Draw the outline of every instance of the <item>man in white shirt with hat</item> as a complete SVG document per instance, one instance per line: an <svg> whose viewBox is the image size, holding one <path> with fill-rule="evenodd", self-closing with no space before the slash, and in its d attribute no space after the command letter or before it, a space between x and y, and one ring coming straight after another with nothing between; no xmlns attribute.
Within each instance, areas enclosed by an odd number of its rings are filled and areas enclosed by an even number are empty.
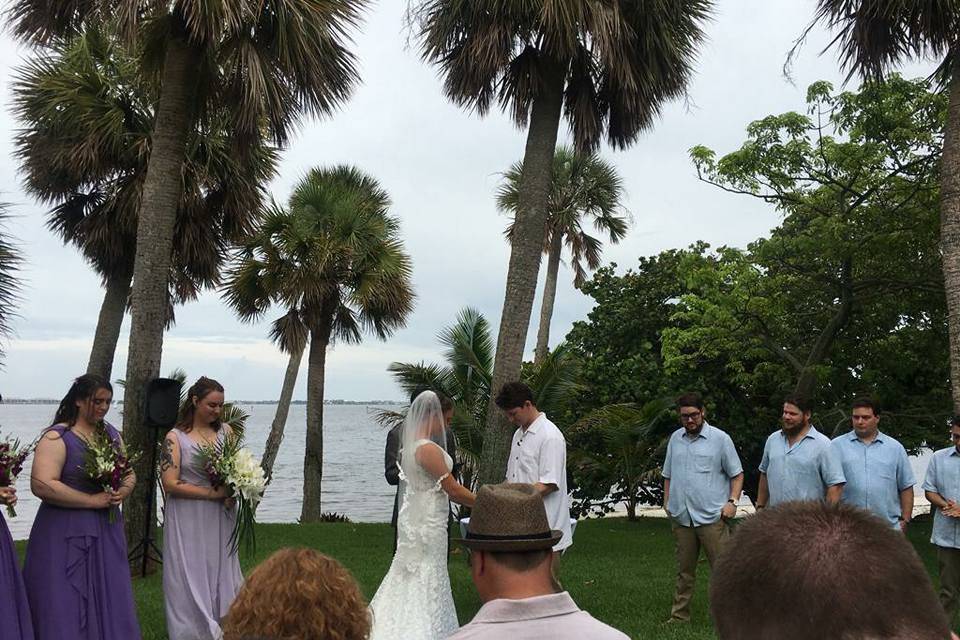
<svg viewBox="0 0 960 640"><path fill-rule="evenodd" d="M551 551L564 534L550 527L540 489L530 484L505 484L485 485L479 490L465 536L460 542L470 549L471 576L483 605L472 621L451 636L449 640L521 640L537 638L556 640L627 640L628 636L596 619L579 609L568 593L557 589L552 574Z"/></svg>

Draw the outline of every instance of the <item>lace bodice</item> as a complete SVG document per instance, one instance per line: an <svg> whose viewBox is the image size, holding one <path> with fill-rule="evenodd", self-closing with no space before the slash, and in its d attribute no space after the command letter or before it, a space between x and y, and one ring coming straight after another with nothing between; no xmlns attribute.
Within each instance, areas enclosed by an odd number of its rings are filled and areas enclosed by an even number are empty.
<svg viewBox="0 0 960 640"><path fill-rule="evenodd" d="M397 551L392 564L371 603L374 625L371 640L437 640L448 637L459 628L452 597L447 569L447 525L449 514L449 499L439 484L443 479L435 479L418 464L405 463L400 476L400 506L398 516ZM423 446L438 446L428 439L414 442L415 450ZM449 474L453 465L452 458L441 447Z"/></svg>

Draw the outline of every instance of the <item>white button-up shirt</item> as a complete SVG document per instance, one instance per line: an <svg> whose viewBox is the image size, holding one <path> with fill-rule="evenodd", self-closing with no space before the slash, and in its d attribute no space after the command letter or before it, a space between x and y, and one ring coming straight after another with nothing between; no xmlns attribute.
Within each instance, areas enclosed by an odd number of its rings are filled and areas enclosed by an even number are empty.
<svg viewBox="0 0 960 640"><path fill-rule="evenodd" d="M544 501L547 516L551 529L560 530L564 536L552 550L561 551L573 544L570 521L570 505L566 477L566 444L563 434L542 412L537 419L525 429L518 428L513 437L510 455L507 466L506 481L514 483L539 483L556 485L558 489L545 496Z"/></svg>

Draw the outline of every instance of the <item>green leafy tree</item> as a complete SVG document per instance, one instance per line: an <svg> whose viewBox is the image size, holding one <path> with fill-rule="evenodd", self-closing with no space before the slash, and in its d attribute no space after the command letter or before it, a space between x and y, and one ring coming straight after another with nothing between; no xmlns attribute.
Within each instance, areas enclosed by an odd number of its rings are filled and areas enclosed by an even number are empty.
<svg viewBox="0 0 960 640"><path fill-rule="evenodd" d="M697 360L688 366L671 366L664 356L666 333L683 327L678 318L682 300L694 291L685 274L688 267L709 260L709 247L701 242L687 249L665 251L655 256L640 258L636 267L617 275L616 264L599 269L581 288L595 303L586 320L576 322L566 338L581 364L580 388L567 404L568 413L560 419L567 424L581 424L570 432L571 448L610 456L602 437L602 423L590 422L591 428L583 427L583 421L591 415L601 415L610 406L644 407L652 401L675 397L685 391L698 391L704 396L711 422L730 432L744 459L759 461L759 449L779 414L765 374L786 370L766 350L743 366L756 368L756 376L741 379L731 376L728 366L729 359L747 360L749 355L739 351ZM580 463L571 466L574 478L574 496L580 510L602 510L614 495L618 501L625 486L617 475ZM654 459L632 464L645 475L638 492L643 501L660 501L660 489L652 485L652 464L661 465L664 449L658 445ZM644 437L635 442L647 448L656 443ZM648 432L652 436L661 437L663 432ZM665 423L658 427L671 431Z"/></svg>
<svg viewBox="0 0 960 640"><path fill-rule="evenodd" d="M561 118L567 120L578 152L594 151L603 137L620 149L632 144L643 130L650 127L664 102L684 94L698 47L704 37L702 26L714 4L709 0L678 0L673 2L641 3L618 0L525 1L479 0L415 0L410 6L424 58L440 67L448 99L483 115L497 102L527 134L511 251L491 386L494 390L519 377L547 227L553 160ZM488 408L482 482L497 482L503 477L509 450L511 429L492 403Z"/></svg>
<svg viewBox="0 0 960 640"><path fill-rule="evenodd" d="M241 318L253 321L262 317L273 305L288 310L294 309L308 332L307 421L301 522L317 522L321 517L324 382L327 347L333 342L359 343L365 329L383 340L403 324L412 309L411 264L400 239L398 221L388 214L390 203L388 195L373 178L350 166L312 169L293 190L287 210L277 207L268 213L227 274L224 297Z"/></svg>
<svg viewBox="0 0 960 640"><path fill-rule="evenodd" d="M283 147L302 116L330 114L349 96L358 80L353 55L348 51L346 31L357 23L365 0L237 0L233 2L186 0L170 3L145 0L14 0L8 13L13 33L25 42L46 44L81 33L87 26L115 22L117 30L140 55L143 71L157 78L158 93L146 171L140 191L131 301L131 322L126 375L128 385L123 430L129 447L142 451L150 439L142 419L140 402L146 383L159 374L164 330L168 317L168 276L176 227L176 213L183 194L182 177L191 131L204 127L225 108L232 153L240 158L263 139ZM127 502L127 538L133 542L146 507L146 488L140 485ZM146 475L146 462L139 462L135 471Z"/></svg>
<svg viewBox="0 0 960 640"><path fill-rule="evenodd" d="M701 178L728 191L750 195L774 204L785 216L783 224L766 237L751 244L747 252L722 248L718 259L698 263L688 273L703 293L685 299L687 318L695 329L671 335L670 357L699 357L714 348L713 341L742 343L744 338L776 355L795 375L794 391L810 396L817 389L819 375L835 343L857 314L897 310L885 318L896 329L906 297L918 298L916 308L930 311L943 307L939 256L932 242L936 221L931 205L937 193L936 168L939 157L945 102L921 81L911 82L894 76L888 83L865 86L859 93L847 92L834 95L828 83L815 83L808 92L809 116L791 112L754 122L748 128L748 140L740 149L717 160L712 150L697 146L691 153Z"/></svg>
<svg viewBox="0 0 960 640"><path fill-rule="evenodd" d="M955 2L914 2L907 0L818 0L816 17L808 30L820 22L838 33L830 45L837 49L842 66L852 75L858 75L868 80L879 80L907 60L936 58L941 61L936 73L947 88L948 107L943 124L944 137L939 177L940 195L940 248L943 257L942 268L948 309L952 395L954 412L960 413L960 289L960 77L955 68L960 38L960 5Z"/></svg>
<svg viewBox="0 0 960 640"><path fill-rule="evenodd" d="M109 30L90 26L79 36L58 42L32 57L18 72L13 87L14 110L23 127L14 140L28 192L52 206L48 214L47 226L66 242L77 247L103 280L105 290L87 370L109 379L133 277L140 189L143 185L151 139L156 91L136 60ZM194 299L202 288L216 286L230 239L249 229L250 221L262 207L264 186L274 174L276 152L266 145L256 145L242 158L237 158L231 148L225 120L210 119L211 128L191 131L182 176L182 194L176 213L176 236L170 268L168 321L173 321L173 305Z"/></svg>
<svg viewBox="0 0 960 640"><path fill-rule="evenodd" d="M611 243L616 244L626 235L629 223L621 204L623 193L622 181L614 166L595 154L576 154L571 147L559 147L555 154L548 211L547 232L543 251L548 259L534 361L540 361L548 354L550 325L553 314L561 256L565 244L571 256L570 264L574 272L574 286L579 288L587 278L587 269L594 270L600 266L602 251L602 239L589 235L583 226L589 220L598 231L607 235ZM513 220L506 230L506 237L512 241L516 217L519 210L522 164L516 163L505 175L497 196L498 207L509 214Z"/></svg>

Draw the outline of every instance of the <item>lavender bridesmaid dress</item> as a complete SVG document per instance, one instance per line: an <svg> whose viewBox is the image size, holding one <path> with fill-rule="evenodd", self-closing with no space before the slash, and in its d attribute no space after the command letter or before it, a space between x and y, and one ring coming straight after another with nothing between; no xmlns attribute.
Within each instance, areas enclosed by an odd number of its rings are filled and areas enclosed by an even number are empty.
<svg viewBox="0 0 960 640"><path fill-rule="evenodd" d="M34 521L27 547L23 573L31 611L36 640L137 640L141 637L134 602L122 515L117 514L114 522L110 524L107 509L62 508L43 501ZM84 445L80 438L67 427L55 426L47 430L60 433L66 448L66 457L60 480L69 487L90 494L102 491L83 475ZM111 426L107 425L109 436L117 441L120 434Z"/></svg>
<svg viewBox="0 0 960 640"><path fill-rule="evenodd" d="M0 516L0 640L35 640L27 597L12 538L5 520Z"/></svg>
<svg viewBox="0 0 960 640"><path fill-rule="evenodd" d="M222 637L220 621L227 613L243 581L237 554L230 553L229 539L235 523L236 513L235 507L228 512L221 501L182 499L167 495L164 510L163 586L168 638L172 640L217 640ZM179 445L181 461L179 479L193 485L207 487L211 485L198 458L198 445L179 429L173 429ZM217 440L222 439L224 433L221 429Z"/></svg>

